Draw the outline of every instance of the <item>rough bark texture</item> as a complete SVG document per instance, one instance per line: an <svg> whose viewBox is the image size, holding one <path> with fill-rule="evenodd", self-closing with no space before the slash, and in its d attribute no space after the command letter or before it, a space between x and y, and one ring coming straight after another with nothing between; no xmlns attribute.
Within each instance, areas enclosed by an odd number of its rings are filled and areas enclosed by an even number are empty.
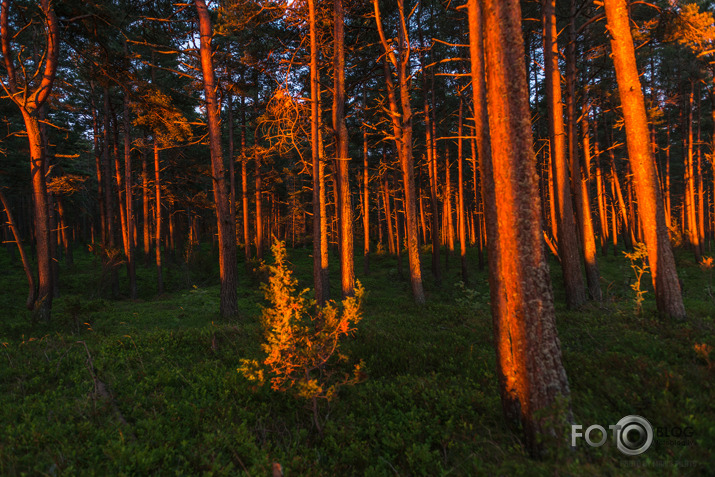
<svg viewBox="0 0 715 477"><path fill-rule="evenodd" d="M633 39L630 31L628 10L625 0L604 0L608 29L611 36L611 44L623 114L625 121L627 145L648 255L655 292L657 307L660 313L676 318L684 318L686 315L674 260L665 223L665 218L650 145L644 99L636 65Z"/></svg>
<svg viewBox="0 0 715 477"><path fill-rule="evenodd" d="M520 9L518 0L480 0L484 15L484 29L479 28L479 14L477 0L468 0L471 32L485 31L484 51L486 55L488 112L492 151L496 153L493 161L483 160L483 179L487 221L491 299L497 355L497 366L503 407L507 418L520 421L524 429L526 445L532 455L539 455L546 451L543 438L553 435L562 436L570 412L568 408L569 385L561 360L561 353L555 325L552 289L541 237L540 204L526 83Z"/></svg>
<svg viewBox="0 0 715 477"><path fill-rule="evenodd" d="M200 56L208 120L214 195L218 225L218 234L221 290L220 291L220 312L223 317L235 316L238 312L237 299L237 277L235 220L230 214L228 201L229 197L225 177L226 172L223 163L220 129L219 106L216 95L217 86L213 68L211 43L212 29L208 10L204 0L195 0L199 20L200 38Z"/></svg>

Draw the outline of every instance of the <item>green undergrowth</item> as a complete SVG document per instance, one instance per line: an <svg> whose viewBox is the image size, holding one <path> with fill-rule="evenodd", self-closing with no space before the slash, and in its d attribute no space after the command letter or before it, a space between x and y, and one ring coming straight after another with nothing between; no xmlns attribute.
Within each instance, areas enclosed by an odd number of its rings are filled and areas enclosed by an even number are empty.
<svg viewBox="0 0 715 477"><path fill-rule="evenodd" d="M269 475L273 462L281 463L286 476L384 475L417 476L460 475L707 475L713 470L715 442L715 353L700 353L695 346L715 346L715 303L707 289L711 275L696 265L687 251L678 251L677 257L689 319L679 323L657 317L649 274L644 277L645 302L637 315L631 285L635 276L623 254L599 257L605 301L574 311L565 309L559 265L551 264L557 307L557 323L572 394L574 420L585 428L595 423L607 427L630 413L643 416L661 430L686 429L693 436L684 442L656 435L653 446L641 456L628 457L617 451L610 438L604 446L592 449L581 440L574 450L564 443L548 461L533 461L524 452L520 435L506 428L496 381L487 273L470 267L470 283L460 284L458 257L452 257L439 287L429 277L429 255L423 255L428 304L420 309L411 303L406 262L402 274L393 256L372 255L370 275L364 275L360 256L356 258L356 272L368 293L358 331L343 347L353 361L364 360L365 381L342 388L334 401L319 403L324 432L315 431L306 403L247 381L236 371L241 359L262 359L259 315L263 300L259 285L261 273L253 263L247 273L240 262L239 307L242 315L229 321L218 317L219 288L215 252L203 248L188 266L179 259L167 261L165 295L155 296L154 268L139 266L139 300L126 299L125 269L119 268L120 296L114 298L98 259L77 249L74 267L61 266L62 290L55 302L52 323L32 323L24 306L26 286L20 264L0 250L0 475ZM310 287L312 258L308 249L288 250L300 288ZM339 282L336 268L331 278L333 298L337 297Z"/></svg>

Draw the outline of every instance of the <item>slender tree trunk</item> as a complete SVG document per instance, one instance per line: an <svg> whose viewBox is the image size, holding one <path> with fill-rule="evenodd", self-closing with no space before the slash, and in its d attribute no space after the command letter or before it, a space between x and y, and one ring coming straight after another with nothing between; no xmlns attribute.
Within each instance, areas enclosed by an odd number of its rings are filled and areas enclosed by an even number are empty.
<svg viewBox="0 0 715 477"><path fill-rule="evenodd" d="M684 180L686 185L684 205L685 203L686 226L688 241L693 251L697 263L701 262L701 247L696 208L695 173L693 147L693 128L694 90L694 81L691 79L688 104L687 137L687 151L685 169L685 176Z"/></svg>
<svg viewBox="0 0 715 477"><path fill-rule="evenodd" d="M625 122L628 151L636 186L636 193L642 222L658 309L660 313L676 318L684 318L686 314L683 302L674 259L665 225L665 218L653 160L648 142L648 132L645 105L635 59L634 44L630 29L628 10L625 0L604 0L607 20L607 28L611 36L611 42L620 98Z"/></svg>
<svg viewBox="0 0 715 477"><path fill-rule="evenodd" d="M467 283L468 277L466 255L466 232L465 215L464 192L463 149L463 99L460 93L458 125L458 219L459 231L461 272L462 282Z"/></svg>
<svg viewBox="0 0 715 477"><path fill-rule="evenodd" d="M428 98L429 90L427 84L427 72L425 55L421 48L420 53L420 61L422 69L422 81L426 142L427 162L430 184L431 231L432 253L432 259L431 266L434 279L437 286L441 285L441 270L439 258L440 251L439 230L439 208L437 190L437 173L436 154L433 133L433 126L431 122L431 115ZM420 45L425 47L425 43L423 37L422 22L418 20L418 32ZM420 3L419 15L421 16L423 5L424 4Z"/></svg>
<svg viewBox="0 0 715 477"><path fill-rule="evenodd" d="M486 59L489 126L492 149L501 155L498 161L483 160L483 181L487 224L492 312L497 353L497 368L504 412L507 418L520 421L525 433L526 447L533 456L545 453L544 437L554 434L565 439L567 422L570 418L568 381L561 360L560 344L557 335L551 282L542 244L538 185L531 130L519 2L515 0L468 0L471 40L484 31L484 48ZM485 19L482 31L479 10L481 2ZM473 71L473 82L480 81Z"/></svg>
<svg viewBox="0 0 715 477"><path fill-rule="evenodd" d="M425 299L422 281L418 240L416 199L414 173L414 162L412 152L412 113L410 101L409 72L410 44L405 16L403 0L397 0L400 20L398 30L397 53L388 43L383 30L380 15L378 0L373 0L377 26L383 47L387 57L383 61L395 142L402 171L405 201L404 206L407 237L407 251L412 292L415 303L421 305L425 303ZM400 106L398 109L395 87L388 64L388 59L397 72L400 97Z"/></svg>
<svg viewBox="0 0 715 477"><path fill-rule="evenodd" d="M63 201L58 197L56 200L60 222L60 232L64 248L65 256L65 261L68 266L73 266L73 239L71 236L70 229L64 207Z"/></svg>
<svg viewBox="0 0 715 477"><path fill-rule="evenodd" d="M578 235L573 213L571 192L566 155L565 133L563 121L563 109L558 61L557 32L555 10L555 0L543 0L545 75L549 133L555 193L554 197L556 206L558 226L557 232L559 253L566 293L566 301L569 308L577 308L585 302L586 298L580 266Z"/></svg>
<svg viewBox="0 0 715 477"><path fill-rule="evenodd" d="M590 141L588 127L587 111L583 110L581 119L583 140L583 165L577 163L573 163L574 177L579 170L581 177L580 186L581 207L579 211L581 217L581 221L584 249L584 254L587 283L592 300L602 301L602 293L600 285L600 276L597 259L597 248L595 240L595 235L589 197L588 177L590 168ZM572 152L572 158L578 153L576 146ZM574 142L576 142L575 132L574 134Z"/></svg>
<svg viewBox="0 0 715 477"><path fill-rule="evenodd" d="M315 292L315 298L318 306L323 306L326 302L322 266L322 236L323 229L321 218L321 191L322 185L320 179L319 134L319 103L318 58L319 52L317 44L315 0L309 0L310 53L311 57L310 64L311 86L311 138L312 174L313 234L313 273Z"/></svg>
<svg viewBox="0 0 715 477"><path fill-rule="evenodd" d="M247 171L247 166L248 158L246 140L246 115L245 96L241 94L241 178L242 196L243 230L244 252L247 267L248 262L251 258L249 218L248 176Z"/></svg>
<svg viewBox="0 0 715 477"><path fill-rule="evenodd" d="M129 112L129 100L128 93L125 92L123 100L123 117L124 139L124 179L125 189L127 229L128 245L125 251L127 258L127 270L129 279L130 295L131 300L137 298L136 268L135 261L135 222L133 210L133 200L131 166L131 132Z"/></svg>
<svg viewBox="0 0 715 477"><path fill-rule="evenodd" d="M343 0L334 0L334 59L333 63L334 77L333 106L333 129L335 133L336 145L336 169L339 194L338 193L339 203L335 205L340 208L340 261L342 296L346 297L354 295L354 257L353 234L353 219L349 176L348 133L344 117L345 97L345 66L344 43L344 23Z"/></svg>
<svg viewBox="0 0 715 477"><path fill-rule="evenodd" d="M150 206L149 176L148 167L148 155L146 151L142 151L142 193L143 215L143 246L146 266L149 264L151 241L151 232L150 228L151 223Z"/></svg>
<svg viewBox="0 0 715 477"><path fill-rule="evenodd" d="M368 145L368 136L367 129L365 126L363 129L363 220L364 242L364 273L368 276L370 268L369 264L370 260L371 245L370 242L370 212L369 189ZM367 109L367 104L365 90L363 91L364 105L365 109Z"/></svg>
<svg viewBox="0 0 715 477"><path fill-rule="evenodd" d="M155 255L155 259L157 274L157 294L161 295L164 291L162 258L161 247L162 220L161 207L161 192L160 169L160 158L158 142L155 135L153 142L154 164L154 169L155 175L154 179L155 185L154 229L155 233L154 239Z"/></svg>
<svg viewBox="0 0 715 477"><path fill-rule="evenodd" d="M210 21L209 13L204 0L195 0L195 5L198 13L200 36L200 57L208 119L213 185L218 227L220 274L221 289L220 294L220 312L223 317L230 317L238 314L237 293L236 235L235 228L235 217L230 215L229 205L230 191L226 190L225 170L223 162L219 113L220 107L216 95L217 85L214 73L211 44L212 28Z"/></svg>

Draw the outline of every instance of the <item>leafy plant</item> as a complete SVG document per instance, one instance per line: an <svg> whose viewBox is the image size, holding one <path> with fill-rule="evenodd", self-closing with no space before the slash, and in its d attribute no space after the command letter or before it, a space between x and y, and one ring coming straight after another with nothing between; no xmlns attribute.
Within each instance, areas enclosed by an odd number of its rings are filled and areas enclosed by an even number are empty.
<svg viewBox="0 0 715 477"><path fill-rule="evenodd" d="M647 262L647 249L645 244L638 242L640 243L635 244L633 252L623 252L625 256L629 259L631 267L635 274L635 281L630 285L636 294L634 300L637 314L640 314L642 310L642 305L646 291L641 289L642 276L649 271L649 266Z"/></svg>
<svg viewBox="0 0 715 477"><path fill-rule="evenodd" d="M297 292L298 284L287 265L285 243L276 240L272 247L275 263L269 267L269 282L261 287L270 306L263 309L261 321L263 326L265 342L262 346L267 356L261 365L255 360L242 360L238 371L250 380L264 384L266 374L270 375L271 389L284 392L291 391L295 396L311 401L314 422L320 433L321 429L317 411L318 399L332 399L340 386L360 381L362 363L355 366L353 376L338 373L338 364L347 361L347 356L340 352L340 340L354 332L355 326L361 319L361 304L365 292L360 282L356 281L355 296L344 299L339 308L333 301L320 308L314 308L314 301L307 298L308 289ZM317 310L311 315L311 309Z"/></svg>

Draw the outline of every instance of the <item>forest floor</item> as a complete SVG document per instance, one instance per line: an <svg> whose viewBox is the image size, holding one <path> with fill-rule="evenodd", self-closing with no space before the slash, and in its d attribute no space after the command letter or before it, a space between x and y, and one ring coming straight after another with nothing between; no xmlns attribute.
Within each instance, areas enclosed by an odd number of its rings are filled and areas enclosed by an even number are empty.
<svg viewBox="0 0 715 477"><path fill-rule="evenodd" d="M657 317L649 276L644 277L645 300L641 314L634 312L633 270L622 253L599 258L605 299L576 311L565 310L559 265L551 263L563 357L571 388L575 423L607 427L632 414L643 416L656 428L653 446L640 456L629 457L619 452L610 437L602 447L589 447L581 438L574 450L565 442L548 461L534 461L525 454L519 434L508 429L503 418L497 384L486 271L477 271L475 256L470 256L470 285L459 286L459 257L452 257L440 288L429 278L429 254L423 253L428 305L420 309L412 305L408 281L400 275L394 256L372 255L370 275L364 276L361 257L356 257L356 272L368 293L357 332L342 347L353 363L364 360L365 382L341 388L333 402L321 402L322 435L315 430L305 401L255 385L236 372L242 358L261 359L260 307L265 304L257 273L246 273L240 263L239 305L242 316L228 322L218 317L218 278L216 253L204 248L188 265L177 259L165 269L167 294L156 298L153 267L139 266L140 300L112 299L99 259L78 247L72 268L61 264L61 296L54 301L53 320L48 324L33 324L24 306L27 286L22 269L3 246L0 255L0 475L269 475L273 461L282 464L286 476L373 476L711 475L715 466L715 354L706 347L715 347L715 271L698 268L689 252L678 249L677 260L689 317L682 323ZM312 286L310 249L287 249L301 288ZM338 294L339 277L333 269L333 297ZM125 269L120 267L121 293L126 293Z"/></svg>

